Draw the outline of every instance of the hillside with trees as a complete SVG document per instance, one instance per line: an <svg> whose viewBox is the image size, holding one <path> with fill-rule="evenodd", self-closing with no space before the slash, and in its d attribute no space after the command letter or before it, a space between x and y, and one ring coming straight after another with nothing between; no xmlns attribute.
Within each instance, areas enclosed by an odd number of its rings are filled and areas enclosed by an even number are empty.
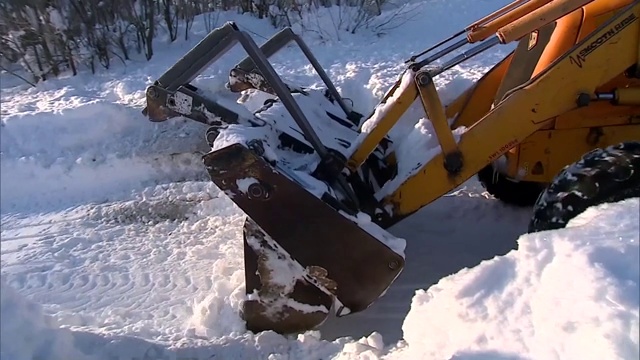
<svg viewBox="0 0 640 360"><path fill-rule="evenodd" d="M208 31L220 25L216 19L217 14L226 11L234 11L267 20L276 28L290 26L312 16L314 12L329 8L340 8L340 18L335 20L334 26L341 31L353 33L367 27L372 19L381 15L385 0L27 0L3 0L0 4L0 69L12 72L19 68L22 74L26 73L25 81L36 83L66 73L76 74L81 71L88 70L94 73L100 68L108 69L115 62L126 62L135 56L148 60L154 57L154 46L160 36L172 42L180 38L188 40L191 35L191 28L197 16L202 15ZM398 10L394 16L399 15L402 10Z"/></svg>

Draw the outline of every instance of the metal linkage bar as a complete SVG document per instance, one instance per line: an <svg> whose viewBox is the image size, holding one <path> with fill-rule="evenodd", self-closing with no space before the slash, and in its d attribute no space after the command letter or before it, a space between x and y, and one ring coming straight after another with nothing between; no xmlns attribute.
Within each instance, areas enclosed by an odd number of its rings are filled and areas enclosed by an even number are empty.
<svg viewBox="0 0 640 360"><path fill-rule="evenodd" d="M417 58L422 56L447 43L464 34L465 34L465 30L462 30L457 33L425 50L424 50L417 54L413 55L407 60L406 59L405 64L409 64L414 63L417 59Z"/></svg>
<svg viewBox="0 0 640 360"><path fill-rule="evenodd" d="M237 38L234 36L239 30L236 24L232 22L227 22L223 26L212 31L163 74L157 79L157 85L169 91L175 91L178 87L189 83L198 75L232 48L237 43Z"/></svg>
<svg viewBox="0 0 640 360"><path fill-rule="evenodd" d="M460 63L500 43L499 37L494 37L471 48L445 62L445 64L437 68L441 70L439 73L443 72ZM461 39L453 44L418 62L409 65L415 72L437 60L469 44L468 39ZM436 75L433 71L432 75Z"/></svg>
<svg viewBox="0 0 640 360"><path fill-rule="evenodd" d="M355 116L359 120L361 116L353 112L351 108L347 106L333 83L307 45L302 39L289 28L285 28L277 33L261 46L260 49L267 59L272 56L291 42L295 42L306 57L326 86L330 94L335 100L350 120L354 120ZM248 72L255 71L256 67L251 57L252 56L248 56L236 65L236 67Z"/></svg>
<svg viewBox="0 0 640 360"><path fill-rule="evenodd" d="M175 92L182 86L186 85L239 42L247 53L250 60L265 77L273 88L276 94L290 113L308 140L321 158L325 158L328 152L311 126L300 108L293 98L289 91L268 61L265 55L249 35L239 29L234 22L227 22L223 26L212 31L162 75L159 78L154 86L169 92ZM269 44L280 44L286 39L286 35L280 35ZM278 49L266 48L269 54L274 52ZM169 103L167 107L174 107ZM282 30L280 34L286 34Z"/></svg>
<svg viewBox="0 0 640 360"><path fill-rule="evenodd" d="M267 41L260 46L260 49L267 59L273 56L280 50L290 43L292 39L290 33L291 32L289 28L285 28L278 32L267 40ZM256 65L250 56L247 56L236 65L236 68L239 68L248 72L256 71L257 69Z"/></svg>
<svg viewBox="0 0 640 360"><path fill-rule="evenodd" d="M223 26L212 31L160 77L156 83L147 89L147 97L149 106L144 110L151 117L161 121L173 114L181 114L207 124L217 123L221 115L229 115L232 121L238 121L238 115L213 101L205 99L190 89L192 80L239 42L249 56L238 65L257 69L270 85L303 133L305 137L321 158L320 170L327 181L337 183L349 199L358 207L357 198L341 174L345 160L340 158L335 152L329 151L323 144L287 87L268 61L268 54L272 55L292 40L296 41L323 80L334 97L344 109L348 110L330 80L306 45L288 28L280 32L264 44L262 50L247 33L240 30L234 22L227 22ZM203 105L214 116L202 116L200 111L194 112L194 106Z"/></svg>
<svg viewBox="0 0 640 360"><path fill-rule="evenodd" d="M285 107L289 112L303 132L305 136L319 155L321 159L322 170L330 182L336 182L344 192L345 195L353 202L354 206L359 207L359 202L357 197L344 178L340 173L344 167L344 160L335 158L335 153L327 151L319 138L311 126L300 108L291 94L288 88L277 74L269 62L265 54L247 34L243 32L237 32L238 39L257 68L270 84Z"/></svg>
<svg viewBox="0 0 640 360"><path fill-rule="evenodd" d="M434 76L448 70L457 65L497 45L501 43L498 37L494 37L454 57L438 67L438 71L430 72L431 75Z"/></svg>
<svg viewBox="0 0 640 360"><path fill-rule="evenodd" d="M289 90L277 74L265 55L249 35L241 31L237 31L236 37L254 63L257 68L265 77L270 84L285 107L292 116L304 134L321 158L326 157L328 153L326 149L308 121L306 117L292 96Z"/></svg>
<svg viewBox="0 0 640 360"><path fill-rule="evenodd" d="M468 44L467 39L463 39L443 49L421 61L413 65L414 71L416 71L423 67L444 56Z"/></svg>

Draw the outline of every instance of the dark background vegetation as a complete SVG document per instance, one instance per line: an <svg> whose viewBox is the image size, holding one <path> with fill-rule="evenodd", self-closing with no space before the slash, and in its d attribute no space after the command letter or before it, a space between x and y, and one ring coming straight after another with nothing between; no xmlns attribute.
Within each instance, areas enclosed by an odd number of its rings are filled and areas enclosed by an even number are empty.
<svg viewBox="0 0 640 360"><path fill-rule="evenodd" d="M350 9L348 15L340 19L336 27L343 31L354 33L367 26L370 20L381 14L381 8L386 0L1 0L0 5L0 70L10 71L17 76L15 70L19 68L24 80L33 83L55 77L62 73L76 74L87 69L94 73L101 68L107 69L115 62L125 62L133 57L149 60L154 57L154 47L159 36L172 42L181 39L189 39L195 17L202 14L207 32L218 26L217 15L223 11L234 11L267 20L276 28L288 26L319 9L333 7Z"/></svg>

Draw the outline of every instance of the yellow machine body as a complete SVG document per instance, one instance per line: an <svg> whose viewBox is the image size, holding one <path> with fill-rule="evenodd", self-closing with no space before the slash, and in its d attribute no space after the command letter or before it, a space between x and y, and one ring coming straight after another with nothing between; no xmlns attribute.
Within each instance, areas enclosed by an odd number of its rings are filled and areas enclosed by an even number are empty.
<svg viewBox="0 0 640 360"><path fill-rule="evenodd" d="M354 153L347 165L354 169L359 166L382 136L386 134L416 99L422 102L425 112L433 123L442 151L383 200L393 206L395 216L404 217L427 205L458 186L487 166L494 164L495 169L513 180L548 184L563 167L577 160L588 151L624 141L640 139L640 79L638 75L638 61L640 50L640 2L628 0L596 0L562 14L557 20L529 33L518 40L517 49L488 72L470 89L448 104L441 104L433 82L417 77L412 86L406 87L401 94L394 94L400 82L386 95L397 99L385 116ZM449 172L444 166L448 155L458 156L461 166ZM460 126L468 127L458 143L454 141L452 130Z"/></svg>

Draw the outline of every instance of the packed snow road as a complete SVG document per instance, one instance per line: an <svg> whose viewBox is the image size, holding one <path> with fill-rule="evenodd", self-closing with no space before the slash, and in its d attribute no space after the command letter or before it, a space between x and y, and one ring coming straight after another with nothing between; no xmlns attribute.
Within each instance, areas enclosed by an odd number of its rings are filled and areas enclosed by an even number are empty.
<svg viewBox="0 0 640 360"><path fill-rule="evenodd" d="M212 337L243 329L235 312L242 295L243 275L241 232L243 215L232 202L210 182L168 183L145 189L132 198L100 204L82 205L61 211L29 216L8 215L4 217L2 230L3 270L10 285L37 302L45 304L69 325L98 327L116 334L132 334L159 339L192 332ZM476 189L462 189L390 230L408 241L407 268L382 299L365 312L327 322L322 328L323 338L332 339L339 336L366 336L376 330L388 341L400 341L402 322L408 311L411 297L416 289L426 288L445 276L510 250L518 236L526 227L527 211L515 212L484 196Z"/></svg>
<svg viewBox="0 0 640 360"><path fill-rule="evenodd" d="M497 359L638 358L638 285L640 202L636 199L591 209L573 221L568 229L519 237L519 249L474 266L480 258L462 237L451 243L447 231L430 233L449 240L430 249L427 245L438 241L426 241L415 248L416 261L403 278L398 279L392 290L368 311L325 325L320 334L312 332L289 339L270 333L254 335L245 332L236 309L242 295L242 267L238 229L242 218L229 201L207 183L171 184L146 191L145 199L119 201L23 218L8 217L3 224L2 331L2 356L14 359L86 359L143 358L147 359L270 358L400 359L413 358ZM454 218L488 208L470 204L487 199L455 197L449 201L467 203L469 207L447 207ZM512 241L479 243L476 247L507 251ZM430 276L456 272L425 292ZM341 332L359 339L359 333L371 333L357 341L347 338L332 339ZM396 344L393 338L401 325L403 341ZM472 228L454 227L456 232L472 234ZM408 239L420 241L421 235ZM470 251L460 256L462 248ZM151 216L149 210L160 211Z"/></svg>
<svg viewBox="0 0 640 360"><path fill-rule="evenodd" d="M186 120L152 124L139 113L144 103L144 88L194 44L176 43L159 50L152 63L130 64L99 75L47 81L36 88L10 87L3 77L0 187L1 191L2 331L0 350L3 359L180 359L238 358L427 359L638 359L639 199L591 209L562 231L523 236L530 214L529 209L512 209L487 196L474 179L389 230L407 241L407 267L387 293L366 311L338 319L332 318L316 332L287 338L269 332L255 335L246 332L237 310L244 293L241 232L243 213L208 180L199 156L207 150L203 127ZM366 114L398 76L404 59L412 53L441 39L507 1L432 1L410 3L411 11L423 13L419 21L409 22L381 37L365 34L341 35L341 42L330 43L310 37L309 43L341 91L354 102L356 109ZM506 50L498 50L452 70L436 80L446 100L483 74ZM299 55L287 50L273 59L278 72L294 83L319 84ZM235 51L195 82L199 86L221 95L228 70L242 54ZM234 14L224 15L264 38L275 32L266 22ZM404 121L409 130L422 114L409 113ZM319 17L318 26L330 24L330 17ZM193 29L197 35L205 35L197 22Z"/></svg>
<svg viewBox="0 0 640 360"><path fill-rule="evenodd" d="M364 312L341 318L332 318L323 325L323 336L365 336L374 331L381 333L386 341L394 342L402 338L401 327L411 303L406 300L411 298L417 289L425 289L436 283L442 278L455 273L462 269L474 267L482 261L496 256L505 254L517 246L516 241L521 234L525 233L530 214L530 209L519 209L505 206L486 194L480 184L473 179L456 191L438 200L389 230L393 234L407 241L405 269L383 297Z"/></svg>

